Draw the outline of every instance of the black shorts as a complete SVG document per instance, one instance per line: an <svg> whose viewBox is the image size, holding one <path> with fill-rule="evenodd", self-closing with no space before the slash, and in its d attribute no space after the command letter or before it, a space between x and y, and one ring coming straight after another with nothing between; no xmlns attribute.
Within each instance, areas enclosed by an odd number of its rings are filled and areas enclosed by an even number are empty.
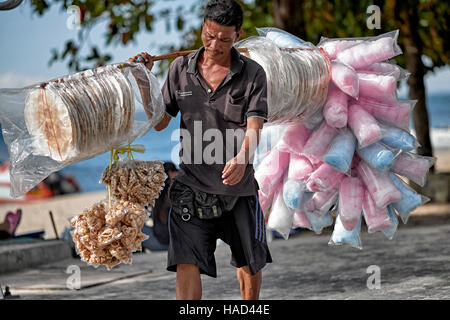
<svg viewBox="0 0 450 320"><path fill-rule="evenodd" d="M177 264L192 264L198 266L201 274L217 277L216 264L214 255L217 239L221 239L231 247L231 265L239 268L248 265L250 272L254 275L272 260L267 243L264 217L257 196L244 196L239 198L231 211L223 212L221 217L209 219L201 219L193 214L188 221L184 221L180 215L171 210L169 214L169 225L170 241L169 245L167 270L176 272Z"/></svg>

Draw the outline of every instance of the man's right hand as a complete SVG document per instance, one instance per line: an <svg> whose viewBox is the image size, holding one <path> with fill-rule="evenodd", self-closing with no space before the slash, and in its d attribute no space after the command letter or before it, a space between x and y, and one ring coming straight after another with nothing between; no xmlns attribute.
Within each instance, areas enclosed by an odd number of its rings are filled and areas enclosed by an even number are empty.
<svg viewBox="0 0 450 320"><path fill-rule="evenodd" d="M151 68L152 70L154 64L152 56L145 52L142 52L133 57L128 59L129 62L133 62L138 63L138 62L143 63L151 72ZM141 57L140 59L138 58Z"/></svg>

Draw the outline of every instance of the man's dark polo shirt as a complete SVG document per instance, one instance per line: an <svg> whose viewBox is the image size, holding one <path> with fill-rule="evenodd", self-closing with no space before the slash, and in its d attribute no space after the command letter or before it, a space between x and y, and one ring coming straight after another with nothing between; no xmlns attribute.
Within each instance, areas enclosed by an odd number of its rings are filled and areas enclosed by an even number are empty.
<svg viewBox="0 0 450 320"><path fill-rule="evenodd" d="M205 192L216 194L248 196L257 194L259 187L255 178L253 165L249 163L240 182L232 186L223 184L222 171L227 161L236 156L241 147L245 134L248 117L260 117L267 121L267 89L266 76L262 67L254 61L240 54L236 49L232 48L230 70L214 92L209 87L197 68L197 61L204 48L200 49L186 56L175 59L169 69L168 75L162 91L167 113L175 118L180 110L181 114L180 130L180 171L176 178L181 182ZM213 147L219 131L224 142L220 151ZM226 129L240 130L241 137L233 137L233 130L228 140ZM186 137L183 133L185 129L190 133ZM204 154L213 156L204 157Z"/></svg>

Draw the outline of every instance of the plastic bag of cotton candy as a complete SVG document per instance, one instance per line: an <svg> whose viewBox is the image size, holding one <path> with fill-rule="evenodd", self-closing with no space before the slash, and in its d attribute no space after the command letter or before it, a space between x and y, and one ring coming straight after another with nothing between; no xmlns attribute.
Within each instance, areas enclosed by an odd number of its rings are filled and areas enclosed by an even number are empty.
<svg viewBox="0 0 450 320"><path fill-rule="evenodd" d="M274 28L259 28L258 31L261 36L249 37L237 43L235 47L244 47L248 49L247 56L254 60L264 68L267 80L268 118L269 122L280 122L298 119L307 119L323 106L327 95L328 85L330 81L330 66L329 61L325 54L315 46L296 37L282 30Z"/></svg>
<svg viewBox="0 0 450 320"><path fill-rule="evenodd" d="M17 197L26 193L51 173L59 170L69 164L79 162L130 142L142 136L159 122L165 110L158 81L144 65L128 62L100 67L19 89L0 89L0 118L3 136L10 154L11 196Z"/></svg>

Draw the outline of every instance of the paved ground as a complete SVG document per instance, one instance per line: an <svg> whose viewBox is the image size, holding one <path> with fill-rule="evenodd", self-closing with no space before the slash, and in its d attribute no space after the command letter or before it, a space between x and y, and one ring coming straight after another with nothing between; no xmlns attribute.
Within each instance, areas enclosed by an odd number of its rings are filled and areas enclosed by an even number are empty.
<svg viewBox="0 0 450 320"><path fill-rule="evenodd" d="M346 246L336 247L328 247L329 234L317 235L308 232L287 240L275 240L269 244L274 262L264 269L261 299L440 299L450 299L450 223L433 226L400 227L394 239L390 241L381 233L369 234L362 231L363 251ZM15 273L0 275L1 286L10 285L13 294L18 294L23 299L175 299L175 274L165 271L166 252L154 252L134 255L133 265L121 265L109 272L102 268L96 269L76 259L70 259ZM229 248L225 245L217 247L216 256L218 271L218 279L203 276L203 299L236 300L240 299L238 284L235 278L235 269L229 265ZM65 273L72 266L80 266L81 290L71 290L67 288L67 281L73 279L76 274ZM380 289L369 289L366 283L377 284L371 280L377 273L367 273L368 267L373 265L379 268Z"/></svg>

